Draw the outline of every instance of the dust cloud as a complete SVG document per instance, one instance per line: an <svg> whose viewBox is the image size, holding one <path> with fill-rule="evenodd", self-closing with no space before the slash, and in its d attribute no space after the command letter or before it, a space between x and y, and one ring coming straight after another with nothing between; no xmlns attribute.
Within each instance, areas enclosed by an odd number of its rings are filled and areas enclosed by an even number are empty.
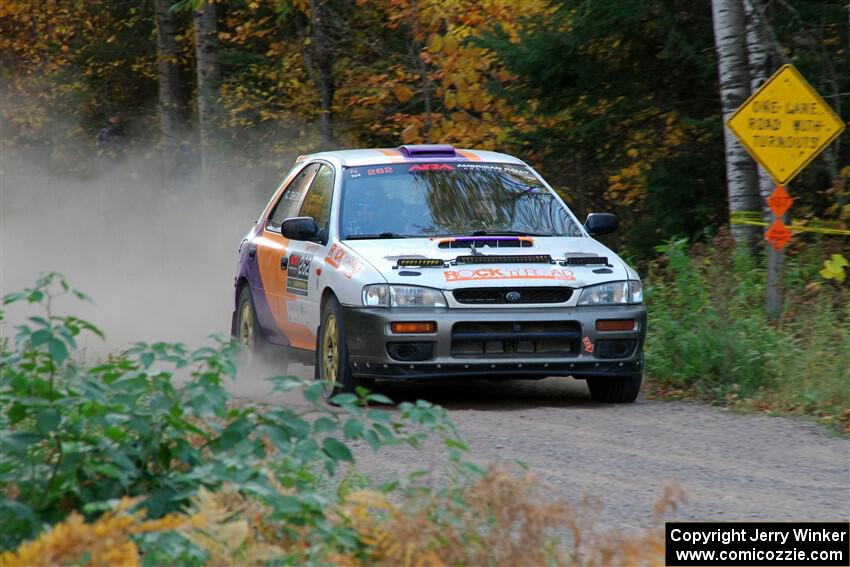
<svg viewBox="0 0 850 567"><path fill-rule="evenodd" d="M258 168L220 167L205 184L197 171L185 177L177 187L165 185L156 151L133 150L137 157L113 163L100 161L84 175L57 175L45 164L48 157L0 145L0 291L4 295L31 285L41 272L55 271L64 274L72 286L89 294L96 304L88 306L69 297L57 300L56 312L86 317L105 331L107 342L92 337L83 342L84 348L99 353L122 350L137 341L181 341L199 347L211 333L229 334L238 244L253 223L290 161L276 171ZM1 336L14 336L14 326L34 312L22 305L12 305L0 327ZM217 163L239 163L230 156L223 156Z"/></svg>

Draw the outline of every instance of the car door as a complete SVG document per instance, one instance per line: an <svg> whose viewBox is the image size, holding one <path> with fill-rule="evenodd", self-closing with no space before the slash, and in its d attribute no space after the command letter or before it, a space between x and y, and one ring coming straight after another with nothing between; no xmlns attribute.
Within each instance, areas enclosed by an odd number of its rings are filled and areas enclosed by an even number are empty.
<svg viewBox="0 0 850 567"><path fill-rule="evenodd" d="M259 233L254 239L248 253L254 255L260 277L254 279L253 295L259 323L265 332L270 342L282 345L293 346L289 329L289 318L286 308L285 292L287 285L288 265L290 242L281 235L281 225L284 219L297 216L308 188L320 166L319 162L305 165L302 169L278 195L267 217L261 220L263 224ZM304 341L295 340L297 344L302 345Z"/></svg>
<svg viewBox="0 0 850 567"><path fill-rule="evenodd" d="M334 179L334 169L328 164L322 163L313 178L297 216L313 218L319 228L319 236L314 240L306 241L288 240L288 267L285 288L283 295L289 325L288 332L293 333L290 343L301 348L315 349L316 334L320 320L320 290L319 279L323 270L330 229L330 221ZM304 330L309 330L305 337Z"/></svg>

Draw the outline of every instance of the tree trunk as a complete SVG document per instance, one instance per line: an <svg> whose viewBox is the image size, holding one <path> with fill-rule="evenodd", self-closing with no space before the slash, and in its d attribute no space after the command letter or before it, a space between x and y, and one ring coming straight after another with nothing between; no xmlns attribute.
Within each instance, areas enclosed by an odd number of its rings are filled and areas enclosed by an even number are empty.
<svg viewBox="0 0 850 567"><path fill-rule="evenodd" d="M327 4L325 0L310 0L310 11L309 32L310 44L305 51L305 57L310 75L317 88L320 100L320 111L319 120L320 132L324 149L331 149L334 143L332 106L335 93L335 84L333 72L333 60L329 44Z"/></svg>
<svg viewBox="0 0 850 567"><path fill-rule="evenodd" d="M745 37L745 21L742 0L712 0L713 23L718 64L718 69L723 120L724 124L734 112L748 97L750 88ZM753 162L735 136L728 128L724 128L724 137L728 200L730 215L735 213L760 210L758 195L756 188L756 174ZM732 233L738 245L754 251L759 235L758 227L744 224L732 224Z"/></svg>
<svg viewBox="0 0 850 567"><path fill-rule="evenodd" d="M158 112L160 131L160 149L162 160L164 186L174 190L177 163L176 158L184 113L184 106L181 94L178 61L178 51L176 42L177 24L174 15L169 9L174 0L154 0L157 37L157 63L159 103Z"/></svg>
<svg viewBox="0 0 850 567"><path fill-rule="evenodd" d="M216 16L216 5L208 0L203 0L193 13L197 72L198 108L198 120L201 151L201 167L202 173L205 177L209 177L212 160L210 156L211 147L218 115L218 103L220 76L220 67L218 57L218 50L219 46Z"/></svg>
<svg viewBox="0 0 850 567"><path fill-rule="evenodd" d="M756 9L755 3L759 0L744 0L744 7L746 19L746 39L751 91L755 93L769 77L769 66L770 60L768 51L766 47L767 39L766 27L770 24L763 19L763 12ZM784 258L784 252L775 250L770 246L767 246L767 283L765 301L766 312L775 317L780 315L782 307L782 277ZM768 206L766 200L776 187L774 181L763 167L757 165L758 177L758 188L762 201L764 220L770 225L773 221L773 215Z"/></svg>

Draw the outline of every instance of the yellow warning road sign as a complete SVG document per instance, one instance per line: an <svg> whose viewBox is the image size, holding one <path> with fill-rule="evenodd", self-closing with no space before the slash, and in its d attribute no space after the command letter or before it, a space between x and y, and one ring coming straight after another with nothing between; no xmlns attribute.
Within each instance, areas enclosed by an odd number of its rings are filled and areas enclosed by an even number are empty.
<svg viewBox="0 0 850 567"><path fill-rule="evenodd" d="M784 185L804 168L845 129L844 123L799 72L791 65L784 65L771 77L742 105L728 121L727 125L754 159L762 165L779 185Z"/></svg>

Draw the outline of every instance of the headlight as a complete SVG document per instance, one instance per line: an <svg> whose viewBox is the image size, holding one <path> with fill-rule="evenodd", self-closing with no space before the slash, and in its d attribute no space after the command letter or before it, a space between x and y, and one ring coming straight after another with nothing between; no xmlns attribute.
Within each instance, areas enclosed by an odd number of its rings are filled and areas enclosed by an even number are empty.
<svg viewBox="0 0 850 567"><path fill-rule="evenodd" d="M620 281L618 282L611 282L587 287L582 290L578 305L603 305L626 304L640 303L643 301L641 281Z"/></svg>
<svg viewBox="0 0 850 567"><path fill-rule="evenodd" d="M425 287L401 285L374 284L363 287L362 300L364 306L375 307L428 307L443 308L448 306L442 291Z"/></svg>
<svg viewBox="0 0 850 567"><path fill-rule="evenodd" d="M642 283L639 281L630 280L628 283L629 285L629 303L643 303Z"/></svg>

